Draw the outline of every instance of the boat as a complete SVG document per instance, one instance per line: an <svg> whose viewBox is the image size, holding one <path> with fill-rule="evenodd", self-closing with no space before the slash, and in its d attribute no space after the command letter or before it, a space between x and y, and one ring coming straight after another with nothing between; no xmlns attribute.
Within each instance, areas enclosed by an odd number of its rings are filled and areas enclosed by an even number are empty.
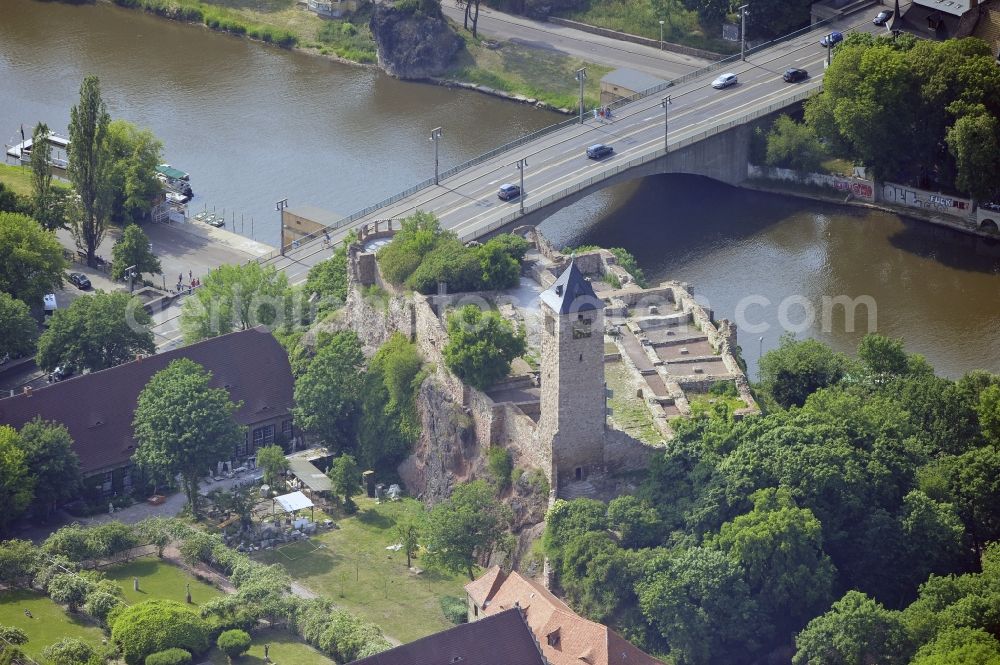
<svg viewBox="0 0 1000 665"><path fill-rule="evenodd" d="M50 163L54 169L65 171L68 166L68 155L69 139L50 131L46 138L51 148ZM22 127L21 142L6 146L6 155L11 158L17 160L22 164L29 164L33 142L33 137L25 137Z"/></svg>
<svg viewBox="0 0 1000 665"><path fill-rule="evenodd" d="M161 164L156 167L157 177L169 191L175 192L189 198L193 196L193 192L190 183L190 177L188 173L175 168L168 164Z"/></svg>

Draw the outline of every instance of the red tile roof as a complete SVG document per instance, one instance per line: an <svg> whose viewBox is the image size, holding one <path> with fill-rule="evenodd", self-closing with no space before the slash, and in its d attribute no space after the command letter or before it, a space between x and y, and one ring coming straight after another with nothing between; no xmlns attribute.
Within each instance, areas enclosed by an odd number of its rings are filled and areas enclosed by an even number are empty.
<svg viewBox="0 0 1000 665"><path fill-rule="evenodd" d="M506 575L499 566L494 566L479 578L465 585L465 589L476 605L482 607L487 599L491 598L499 586L506 579Z"/></svg>
<svg viewBox="0 0 1000 665"><path fill-rule="evenodd" d="M350 665L546 665L538 646L520 611L512 609L472 623L463 624L381 653L355 661Z"/></svg>
<svg viewBox="0 0 1000 665"><path fill-rule="evenodd" d="M516 607L520 607L546 658L552 665L664 665L660 661L645 653L605 626L581 617L573 612L571 608L536 581L524 577L515 571L510 573L486 600L481 616L489 616ZM477 580L466 585L467 591L479 590Z"/></svg>
<svg viewBox="0 0 1000 665"><path fill-rule="evenodd" d="M132 423L139 393L153 375L177 358L188 358L202 365L212 373L212 387L226 387L234 401L244 403L234 416L240 425L250 425L287 415L293 405L293 380L286 352L269 332L261 328L227 334L104 370L75 377L36 390L0 400L0 423L19 428L37 416L64 424L71 433L84 476L127 464L134 450Z"/></svg>

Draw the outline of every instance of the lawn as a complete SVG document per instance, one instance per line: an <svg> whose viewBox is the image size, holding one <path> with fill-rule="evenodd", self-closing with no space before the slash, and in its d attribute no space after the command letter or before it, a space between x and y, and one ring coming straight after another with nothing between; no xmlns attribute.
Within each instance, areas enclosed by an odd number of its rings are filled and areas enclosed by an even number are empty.
<svg viewBox="0 0 1000 665"><path fill-rule="evenodd" d="M266 630L253 633L253 641L249 651L236 661L240 665L264 665L264 645L269 644L269 660L275 665L335 665L334 661L315 649L299 640L295 635L279 630ZM200 662L210 662L214 665L228 665L225 655L214 647Z"/></svg>
<svg viewBox="0 0 1000 665"><path fill-rule="evenodd" d="M129 563L114 566L105 570L107 578L119 582L125 594L126 603L133 604L150 599L164 599L185 602L186 583L190 583L193 604L197 605L225 594L213 586L197 579L182 569L168 562L153 557L141 557ZM133 585L133 577L139 577L139 592L135 591Z"/></svg>
<svg viewBox="0 0 1000 665"><path fill-rule="evenodd" d="M75 616L68 613L59 605L40 593L21 590L0 593L0 625L12 626L22 629L28 636L29 642L22 647L26 654L36 659L40 658L41 651L47 646L65 637L79 638L96 646L100 645L104 636L102 630L81 615ZM31 612L32 618L27 617L24 613L25 608Z"/></svg>
<svg viewBox="0 0 1000 665"><path fill-rule="evenodd" d="M663 442L664 436L656 427L651 413L642 400L636 396L636 390L629 377L630 370L621 361L604 364L607 387L613 392L608 402L613 420L619 429L644 442L655 445Z"/></svg>
<svg viewBox="0 0 1000 665"><path fill-rule="evenodd" d="M708 393L686 393L687 398L693 415L698 415L704 413L711 414L714 407L720 403L725 403L728 407L730 413L736 410L746 408L746 403L738 397L730 396L716 395Z"/></svg>
<svg viewBox="0 0 1000 665"><path fill-rule="evenodd" d="M32 172L28 167L5 164L0 164L0 180L10 189L18 194L29 195L32 193ZM56 187L69 187L68 182L59 179L54 175L52 184Z"/></svg>
<svg viewBox="0 0 1000 665"><path fill-rule="evenodd" d="M290 544L279 549L261 552L254 557L265 563L282 563L295 579L314 591L331 599L338 605L379 625L389 637L408 642L452 626L442 613L439 598L445 595L464 597L463 585L468 581L465 577L429 569L418 575L407 570L405 554L385 549L398 542L393 533L393 525L402 515L414 515L422 511L422 503L412 499L378 505L371 498L355 497L360 509L357 515L338 520L339 529L325 532L305 542ZM418 558L413 566L424 568Z"/></svg>

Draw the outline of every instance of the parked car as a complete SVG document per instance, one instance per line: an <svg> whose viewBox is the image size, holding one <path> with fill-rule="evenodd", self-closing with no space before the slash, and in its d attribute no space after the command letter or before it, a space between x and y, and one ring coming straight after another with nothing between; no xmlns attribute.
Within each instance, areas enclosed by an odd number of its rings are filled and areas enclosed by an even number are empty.
<svg viewBox="0 0 1000 665"><path fill-rule="evenodd" d="M724 73L714 80L711 85L716 89L722 89L737 84L738 81L736 73Z"/></svg>
<svg viewBox="0 0 1000 665"><path fill-rule="evenodd" d="M894 10L882 9L876 16L873 20L873 24L878 26L882 26L886 24L892 17L894 13Z"/></svg>
<svg viewBox="0 0 1000 665"><path fill-rule="evenodd" d="M68 278L71 283L81 290L85 290L91 288L92 284L87 276L81 273L74 272L69 274Z"/></svg>
<svg viewBox="0 0 1000 665"><path fill-rule="evenodd" d="M808 73L806 70L798 68L790 68L785 71L782 77L785 82L798 82L808 78Z"/></svg>
<svg viewBox="0 0 1000 665"><path fill-rule="evenodd" d="M514 184L506 183L501 185L498 191L498 198L505 201L517 198L521 195L521 190L519 186Z"/></svg>
<svg viewBox="0 0 1000 665"><path fill-rule="evenodd" d="M844 38L842 33L834 31L830 33L822 38L819 44L824 47L833 46L841 42Z"/></svg>
<svg viewBox="0 0 1000 665"><path fill-rule="evenodd" d="M49 382L58 382L66 379L73 375L74 370L71 366L63 364L56 367L48 377Z"/></svg>
<svg viewBox="0 0 1000 665"><path fill-rule="evenodd" d="M613 153L613 147L605 144L596 144L586 148L586 156L591 159L598 160Z"/></svg>

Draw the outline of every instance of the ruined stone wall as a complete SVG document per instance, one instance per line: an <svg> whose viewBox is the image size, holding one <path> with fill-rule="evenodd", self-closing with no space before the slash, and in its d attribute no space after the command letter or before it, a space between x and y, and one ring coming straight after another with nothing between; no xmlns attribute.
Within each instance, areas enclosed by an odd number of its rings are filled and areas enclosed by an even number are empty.
<svg viewBox="0 0 1000 665"><path fill-rule="evenodd" d="M650 462L655 455L664 453L665 448L661 446L652 446L641 441L620 430L609 429L605 433L605 466L608 473L613 474L618 474L642 470L648 468Z"/></svg>

